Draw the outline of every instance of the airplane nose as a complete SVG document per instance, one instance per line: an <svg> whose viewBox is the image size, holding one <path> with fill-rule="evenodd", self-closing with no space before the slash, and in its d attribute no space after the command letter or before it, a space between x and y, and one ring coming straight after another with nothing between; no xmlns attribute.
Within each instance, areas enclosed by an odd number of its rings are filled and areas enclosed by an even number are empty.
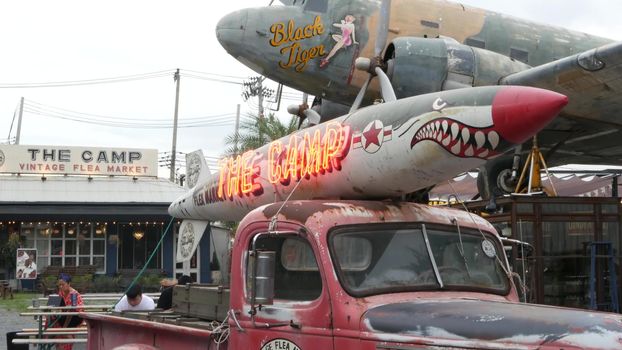
<svg viewBox="0 0 622 350"><path fill-rule="evenodd" d="M510 86L498 92L495 96L492 105L492 115L495 129L503 139L514 144L520 144L524 142L541 130L556 116L568 102L568 98L564 95L551 91L537 88L518 86Z"/></svg>
<svg viewBox="0 0 622 350"><path fill-rule="evenodd" d="M240 10L229 14L220 19L216 27L216 32L217 38L220 43L230 54L234 55L234 51L237 46L239 46L243 39L245 30L247 25L248 11L246 10Z"/></svg>

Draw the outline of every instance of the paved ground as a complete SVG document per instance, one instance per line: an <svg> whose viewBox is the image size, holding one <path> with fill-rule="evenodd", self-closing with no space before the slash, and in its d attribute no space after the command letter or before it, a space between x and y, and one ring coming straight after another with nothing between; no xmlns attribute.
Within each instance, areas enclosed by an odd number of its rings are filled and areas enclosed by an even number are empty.
<svg viewBox="0 0 622 350"><path fill-rule="evenodd" d="M20 316L17 312L8 311L4 309L0 309L0 349L7 350L7 344L6 335L8 332L19 331L24 328L33 328L37 327L36 321L31 317L24 317Z"/></svg>
<svg viewBox="0 0 622 350"><path fill-rule="evenodd" d="M10 311L0 308L0 350L4 350L8 349L6 337L6 333L16 331L20 331L24 328L35 328L38 326L36 322L33 317L29 317L21 316L16 312ZM78 344L73 347L74 350L82 350L86 349L86 344ZM36 347L31 347L31 349L36 349Z"/></svg>

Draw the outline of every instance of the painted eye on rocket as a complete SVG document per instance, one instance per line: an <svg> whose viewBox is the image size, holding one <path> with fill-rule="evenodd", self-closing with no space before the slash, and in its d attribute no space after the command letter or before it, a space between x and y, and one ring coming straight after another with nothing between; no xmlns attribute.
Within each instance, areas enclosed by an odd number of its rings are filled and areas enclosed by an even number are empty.
<svg viewBox="0 0 622 350"><path fill-rule="evenodd" d="M417 131L411 142L411 150L418 143L422 141L432 141L440 145L449 152L458 157L473 157L485 159L495 156L499 154L496 150L499 144L500 138L498 133L492 127L482 128L472 127L455 120L444 118L440 118L425 124Z"/></svg>

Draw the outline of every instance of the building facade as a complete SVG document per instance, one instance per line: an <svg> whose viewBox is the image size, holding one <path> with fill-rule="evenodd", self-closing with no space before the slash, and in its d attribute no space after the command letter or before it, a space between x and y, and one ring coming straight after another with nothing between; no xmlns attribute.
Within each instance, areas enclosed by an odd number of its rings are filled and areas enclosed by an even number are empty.
<svg viewBox="0 0 622 350"><path fill-rule="evenodd" d="M98 274L131 276L148 264L147 270L171 276L186 271L191 272L196 281L210 282L209 262L209 234L205 234L193 259L186 263L174 263L175 236L179 223L168 215L167 208L172 201L187 190L167 180L157 177L157 150L47 146L0 145L0 244L4 244L13 233L19 235L22 248L33 248L37 250L36 266L40 274L48 266L73 266L94 265ZM15 273L4 269L5 280ZM201 253L207 258L201 260Z"/></svg>

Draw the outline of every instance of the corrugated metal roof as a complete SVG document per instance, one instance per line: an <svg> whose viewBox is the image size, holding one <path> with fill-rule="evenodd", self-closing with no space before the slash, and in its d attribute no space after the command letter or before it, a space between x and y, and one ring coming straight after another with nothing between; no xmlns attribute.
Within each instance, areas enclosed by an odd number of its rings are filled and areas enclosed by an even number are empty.
<svg viewBox="0 0 622 350"><path fill-rule="evenodd" d="M100 203L169 203L188 190L178 185L173 183L166 179L156 178L140 177L135 180L129 177L94 177L90 180L83 176L47 176L44 181L40 176L12 176L0 176L0 202L65 202Z"/></svg>
<svg viewBox="0 0 622 350"><path fill-rule="evenodd" d="M559 196L599 197L612 197L612 179L618 174L612 174L601 176L573 174L553 174L552 177L554 185ZM446 200L450 197L456 196L461 200L469 200L473 198L477 195L477 173L468 173L457 177L449 182L440 183L430 191L430 200ZM542 180L542 184L547 188L551 188L550 182L547 176L543 175ZM618 193L622 193L622 184L618 185Z"/></svg>

